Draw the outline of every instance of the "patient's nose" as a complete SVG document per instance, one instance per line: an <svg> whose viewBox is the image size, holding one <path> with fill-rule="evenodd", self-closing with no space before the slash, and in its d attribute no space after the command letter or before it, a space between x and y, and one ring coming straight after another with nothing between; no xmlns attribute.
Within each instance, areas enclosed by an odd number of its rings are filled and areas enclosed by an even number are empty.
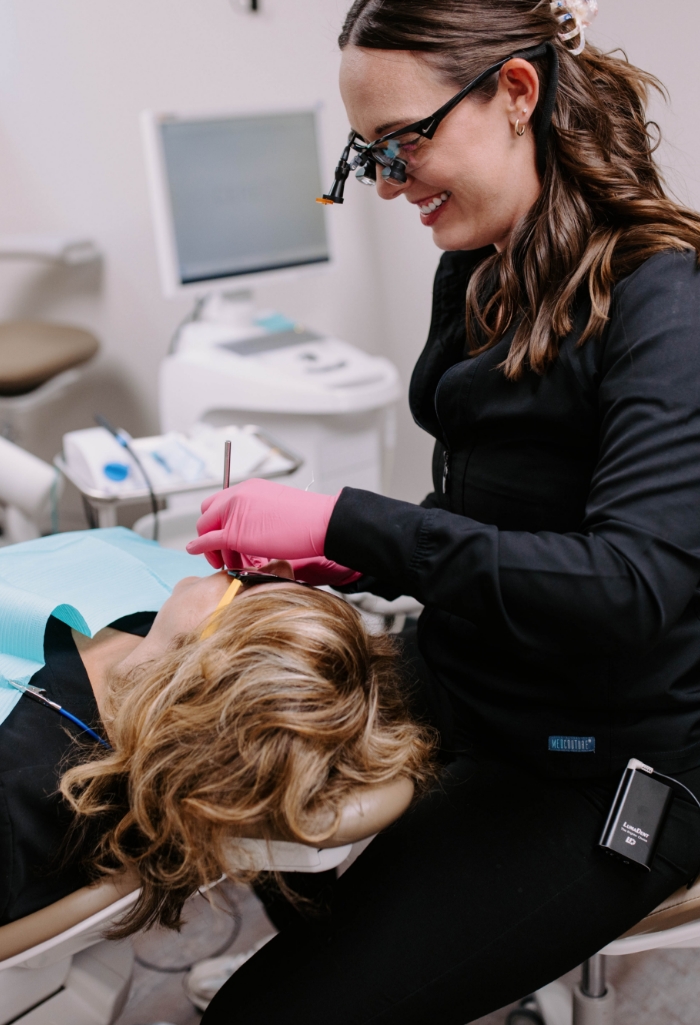
<svg viewBox="0 0 700 1025"><path fill-rule="evenodd" d="M294 580L294 572L290 562L283 560L272 560L270 563L260 568L260 572L265 572L276 575L285 577L291 580Z"/></svg>

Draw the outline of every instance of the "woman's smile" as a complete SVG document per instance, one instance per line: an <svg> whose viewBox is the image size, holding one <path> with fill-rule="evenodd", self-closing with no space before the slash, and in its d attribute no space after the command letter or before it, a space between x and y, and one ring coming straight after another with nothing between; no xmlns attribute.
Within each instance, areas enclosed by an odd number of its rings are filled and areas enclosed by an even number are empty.
<svg viewBox="0 0 700 1025"><path fill-rule="evenodd" d="M449 190L445 190L434 195L411 201L414 205L417 205L420 212L421 223L426 226L430 227L436 222L452 194Z"/></svg>

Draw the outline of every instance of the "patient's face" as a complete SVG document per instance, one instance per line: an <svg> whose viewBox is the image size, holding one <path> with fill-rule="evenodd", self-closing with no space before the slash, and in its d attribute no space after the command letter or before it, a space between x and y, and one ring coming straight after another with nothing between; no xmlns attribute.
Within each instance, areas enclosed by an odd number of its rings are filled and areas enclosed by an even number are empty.
<svg viewBox="0 0 700 1025"><path fill-rule="evenodd" d="M189 632L204 624L205 620L211 615L232 582L232 578L226 572L220 572L204 578L194 577L183 578L175 587L172 594L158 614L151 629L169 633L168 642L178 635ZM260 571L295 579L291 565L284 561L275 561L264 567ZM236 601L244 600L248 594L264 589L269 590L288 587L283 583L274 583L243 587L235 597Z"/></svg>
<svg viewBox="0 0 700 1025"><path fill-rule="evenodd" d="M203 624L215 610L233 580L224 571L203 578L187 577L177 583L171 596L165 603L157 615L147 637L126 660L130 667L142 661L156 657L167 648L176 637L193 631ZM294 579L294 574L291 566L287 561L276 560L260 568L261 571ZM271 590L289 587L280 581L242 588L235 596L236 601L246 600L247 596L262 589Z"/></svg>

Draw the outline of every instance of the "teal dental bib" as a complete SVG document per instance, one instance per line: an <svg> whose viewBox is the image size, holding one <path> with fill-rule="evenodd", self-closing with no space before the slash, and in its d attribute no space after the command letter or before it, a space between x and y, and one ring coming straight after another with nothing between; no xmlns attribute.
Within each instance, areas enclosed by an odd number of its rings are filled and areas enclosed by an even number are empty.
<svg viewBox="0 0 700 1025"><path fill-rule="evenodd" d="M27 683L44 664L44 634L47 621L52 615L88 637L119 618L136 612L159 611L178 581L189 576L207 576L215 572L203 558L164 548L122 527L58 534L0 549L0 724L5 720L22 695L7 682Z"/></svg>

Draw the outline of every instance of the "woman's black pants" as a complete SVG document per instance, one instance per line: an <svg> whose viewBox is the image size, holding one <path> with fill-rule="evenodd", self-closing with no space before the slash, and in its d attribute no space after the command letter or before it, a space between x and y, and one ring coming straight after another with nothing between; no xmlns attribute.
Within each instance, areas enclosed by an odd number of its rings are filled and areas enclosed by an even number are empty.
<svg viewBox="0 0 700 1025"><path fill-rule="evenodd" d="M597 842L620 777L578 782L548 779L511 763L465 756L448 767L443 783L376 839L334 886L326 913L289 912L280 933L234 975L213 1000L202 1021L208 1025L464 1025L558 978L625 932L679 887L693 879L700 868L700 811L686 798L674 797L650 872L622 863L597 850ZM677 776L700 796L700 768Z"/></svg>

